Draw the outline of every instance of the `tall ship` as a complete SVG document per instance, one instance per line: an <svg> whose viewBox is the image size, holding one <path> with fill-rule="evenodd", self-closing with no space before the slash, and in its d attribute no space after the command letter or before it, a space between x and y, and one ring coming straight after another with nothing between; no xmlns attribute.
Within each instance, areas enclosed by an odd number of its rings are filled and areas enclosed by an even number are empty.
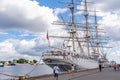
<svg viewBox="0 0 120 80"><path fill-rule="evenodd" d="M60 71L67 71L72 69L72 66L74 66L74 70L77 70L82 68L89 69L93 68L97 68L100 61L101 62L103 63L108 60L106 59L107 49L111 48L108 46L107 46L109 39L110 38L106 36L104 30L99 28L99 24L97 22L96 10L88 10L88 6L89 2L85 1L87 0L82 1L83 8L82 10L75 8L78 7L74 1L75 0L71 0L71 2L66 2L68 5L69 10L71 19L70 21L65 21L65 20L62 16L62 20L61 22L57 21L54 21L53 24L56 25L63 25L67 28L64 29L67 31L66 35L58 36L51 35L47 35L47 37L57 38L59 39L63 39L62 46L61 46L58 48L54 46L48 45L52 48L51 50L47 50L42 56L42 59L44 63L52 68L57 64L60 69ZM78 10L78 12L81 12L81 14L76 16L77 11L76 10ZM75 20L79 18L81 19L79 20ZM79 17L79 16L83 16L84 17ZM80 5L80 2L79 3ZM69 14L68 15L69 17Z"/></svg>

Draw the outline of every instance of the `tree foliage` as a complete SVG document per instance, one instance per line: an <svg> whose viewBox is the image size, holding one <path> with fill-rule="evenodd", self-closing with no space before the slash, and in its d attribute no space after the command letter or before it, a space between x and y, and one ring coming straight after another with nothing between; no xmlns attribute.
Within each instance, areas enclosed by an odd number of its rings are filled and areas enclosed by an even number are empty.
<svg viewBox="0 0 120 80"><path fill-rule="evenodd" d="M21 58L17 60L17 63L28 63L28 60L24 59L25 58Z"/></svg>
<svg viewBox="0 0 120 80"><path fill-rule="evenodd" d="M33 60L33 63L37 63L38 61L37 60Z"/></svg>

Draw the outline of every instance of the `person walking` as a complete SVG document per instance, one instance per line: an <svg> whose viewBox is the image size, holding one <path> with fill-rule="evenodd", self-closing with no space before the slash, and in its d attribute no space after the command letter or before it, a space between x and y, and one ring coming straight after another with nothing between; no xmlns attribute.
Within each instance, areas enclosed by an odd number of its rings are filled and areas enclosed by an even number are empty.
<svg viewBox="0 0 120 80"><path fill-rule="evenodd" d="M74 64L72 64L72 72L74 72Z"/></svg>
<svg viewBox="0 0 120 80"><path fill-rule="evenodd" d="M59 73L59 69L58 65L57 65L53 67L54 79L54 80L58 80Z"/></svg>
<svg viewBox="0 0 120 80"><path fill-rule="evenodd" d="M75 72L74 68L74 64L72 64L72 71L71 72L73 77L74 70Z"/></svg>
<svg viewBox="0 0 120 80"><path fill-rule="evenodd" d="M102 69L102 65L103 64L99 63L99 70L101 73Z"/></svg>
<svg viewBox="0 0 120 80"><path fill-rule="evenodd" d="M115 71L116 71L117 66L116 62L113 66Z"/></svg>
<svg viewBox="0 0 120 80"><path fill-rule="evenodd" d="M102 69L102 62L100 58L98 61L99 65L98 68L99 66L99 70L101 73Z"/></svg>

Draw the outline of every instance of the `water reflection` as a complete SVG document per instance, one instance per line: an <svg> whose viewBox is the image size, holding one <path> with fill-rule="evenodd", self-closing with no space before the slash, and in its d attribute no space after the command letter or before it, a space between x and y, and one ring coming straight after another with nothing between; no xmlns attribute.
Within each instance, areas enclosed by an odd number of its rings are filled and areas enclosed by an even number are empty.
<svg viewBox="0 0 120 80"><path fill-rule="evenodd" d="M28 63L27 65L5 66L5 67L0 67L0 72L1 74L0 74L0 80L2 79L11 79L12 77L8 76L8 75L14 75L14 76L18 76L22 74L27 74L27 73L31 73L29 74L30 76L38 76L38 75L51 74L52 73L52 69L49 67L45 65L37 65L36 67L35 65L29 65ZM4 73L5 75L2 75ZM7 75L5 76L5 75ZM34 70L33 69L34 69ZM32 70L33 70L33 71Z"/></svg>

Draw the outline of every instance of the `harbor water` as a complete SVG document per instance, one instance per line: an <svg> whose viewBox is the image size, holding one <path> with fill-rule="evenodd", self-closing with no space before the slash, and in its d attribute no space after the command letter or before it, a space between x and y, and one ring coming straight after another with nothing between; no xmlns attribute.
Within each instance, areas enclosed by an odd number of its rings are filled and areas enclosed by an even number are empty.
<svg viewBox="0 0 120 80"><path fill-rule="evenodd" d="M51 74L52 73L52 69L46 65L43 64L42 66L41 64L36 66L37 65L32 65L26 64L24 65L20 65L12 66L8 66L0 67L0 80L7 79L12 79L13 77L9 75L11 75L16 76L28 74L30 76L36 76L40 75Z"/></svg>

